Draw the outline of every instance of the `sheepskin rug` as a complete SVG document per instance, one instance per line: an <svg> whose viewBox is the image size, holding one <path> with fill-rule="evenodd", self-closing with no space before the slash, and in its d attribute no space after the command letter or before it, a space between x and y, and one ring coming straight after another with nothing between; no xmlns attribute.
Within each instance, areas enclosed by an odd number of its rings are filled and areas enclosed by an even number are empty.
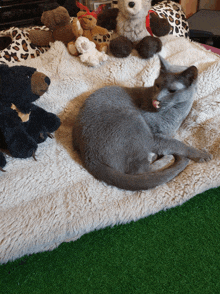
<svg viewBox="0 0 220 294"><path fill-rule="evenodd" d="M170 63L187 66L196 65L199 71L198 89L191 111L176 135L177 139L198 148L205 148L213 155L213 159L206 163L195 163L191 161L187 167L180 175L170 182L151 190L135 192L125 191L107 185L94 179L82 166L79 157L72 147L71 140L71 134L76 114L86 97L95 90L106 85L139 86L151 86L158 75L160 66L158 55L148 60L141 59L134 50L128 58L120 59L109 56L109 60L96 67L89 67L81 62L79 58L69 55L65 46L60 42L55 42L47 52L39 57L18 63L36 68L51 77L51 84L48 91L38 100L36 104L60 116L62 124L56 133L54 139L48 138L44 143L40 144L36 152L37 162L33 158L25 159L17 159L7 156L6 173L0 172L0 262L3 263L23 256L56 248L59 244L80 238L84 234L94 230L117 224L124 224L182 204L197 194L209 189L220 185L220 57L188 39L171 36L162 37L163 47L162 56L166 58Z"/></svg>

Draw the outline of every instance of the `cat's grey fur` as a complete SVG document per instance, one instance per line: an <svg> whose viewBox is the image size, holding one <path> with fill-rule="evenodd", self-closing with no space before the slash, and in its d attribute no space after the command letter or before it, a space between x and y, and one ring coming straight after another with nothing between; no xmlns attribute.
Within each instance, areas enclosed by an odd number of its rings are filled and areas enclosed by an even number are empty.
<svg viewBox="0 0 220 294"><path fill-rule="evenodd" d="M199 162L207 161L211 159L211 155L205 151L198 150L172 138L190 111L193 101L193 96L196 89L196 85L198 70L194 65L188 68L175 66L170 65L167 61L160 57L161 67L159 76L155 81L154 86L147 88L143 87L135 88L130 88L115 86L110 86L102 88L96 91L87 98L78 115L73 130L73 143L74 147L79 153L85 168L96 178L119 188L133 191L150 189L169 181L178 175L187 166L189 159ZM171 154L175 156L175 162L167 168L156 170L157 163L163 160L163 158L152 163L152 158L157 157L165 156Z"/></svg>

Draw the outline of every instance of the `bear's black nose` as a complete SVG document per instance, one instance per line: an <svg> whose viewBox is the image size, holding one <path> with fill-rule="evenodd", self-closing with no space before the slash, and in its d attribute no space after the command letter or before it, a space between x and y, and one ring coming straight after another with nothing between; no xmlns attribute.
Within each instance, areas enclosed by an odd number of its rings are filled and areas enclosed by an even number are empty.
<svg viewBox="0 0 220 294"><path fill-rule="evenodd" d="M136 5L135 4L134 2L129 2L129 4L128 4L130 8L132 8Z"/></svg>
<svg viewBox="0 0 220 294"><path fill-rule="evenodd" d="M50 85L50 81L49 77L45 77L45 81L48 85L49 86Z"/></svg>

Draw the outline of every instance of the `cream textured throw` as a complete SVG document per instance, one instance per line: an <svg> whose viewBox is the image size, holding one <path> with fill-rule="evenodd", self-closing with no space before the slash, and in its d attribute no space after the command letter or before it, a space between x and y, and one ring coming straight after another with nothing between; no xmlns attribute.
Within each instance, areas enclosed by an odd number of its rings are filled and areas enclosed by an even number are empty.
<svg viewBox="0 0 220 294"><path fill-rule="evenodd" d="M94 230L121 223L127 223L175 206L180 205L195 195L220 184L220 59L218 55L208 51L201 46L186 39L166 35L162 40L164 46L163 55L170 63L189 66L194 64L199 69L198 90L192 110L178 132L176 138L195 147L207 149L213 156L213 160L207 163L195 163L191 161L185 170L177 177L169 183L149 191L131 192L116 189L96 180L81 166L79 158L72 148L71 135L75 115L86 96L96 89L107 85L140 86L151 86L159 72L159 58L155 56L147 61L139 58L134 50L130 57L123 59L117 59L111 56L109 60L97 67L90 67L81 63L79 57L74 57L68 54L66 47L60 42L55 42L49 51L37 58L24 61L20 64L36 67L38 71L42 71L51 78L51 84L47 93L42 96L36 104L59 115L62 121L62 125L56 133L54 139L49 138L38 147L36 154L37 162L32 159L17 159L7 156L6 173L0 172L0 262L4 263L24 255L53 249L63 242L75 240L84 234Z"/></svg>

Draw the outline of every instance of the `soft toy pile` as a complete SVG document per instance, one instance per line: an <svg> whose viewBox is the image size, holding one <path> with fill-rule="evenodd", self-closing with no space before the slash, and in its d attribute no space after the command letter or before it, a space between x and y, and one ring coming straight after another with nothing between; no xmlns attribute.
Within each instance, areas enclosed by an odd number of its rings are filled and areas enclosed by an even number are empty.
<svg viewBox="0 0 220 294"><path fill-rule="evenodd" d="M79 25L82 30L81 36L85 37L92 42L94 42L98 51L107 53L108 47L108 43L106 42L100 42L100 44L97 40L96 42L97 36L101 36L108 35L108 30L100 26L97 26L97 15L101 12L102 8L101 6L97 11L94 11L90 12L89 9L85 6L78 2L77 1L77 6L81 9L77 14L77 18L73 20L74 31L76 31ZM70 41L67 46L70 53L71 54L77 56L78 52L75 47L75 41Z"/></svg>
<svg viewBox="0 0 220 294"><path fill-rule="evenodd" d="M3 64L0 67L0 149L7 149L12 157L21 158L27 158L34 155L39 143L44 142L48 136L51 137L51 133L57 130L60 125L60 119L54 114L48 112L32 103L38 99L47 91L50 84L50 79L44 74L31 67L25 66L10 66ZM4 154L0 151L0 169L3 170L3 168L6 164L6 160Z"/></svg>
<svg viewBox="0 0 220 294"><path fill-rule="evenodd" d="M141 57L147 59L153 57L157 53L161 51L162 45L161 41L158 37L167 35L170 31L170 25L167 19L161 18L151 10L151 1L141 0L135 0L129 1L118 1L118 8L107 10L102 13L98 16L98 25L110 29L115 30L116 36L110 41L110 52L116 57L123 58L129 56L132 50L136 49ZM152 35L158 36L156 38Z"/></svg>
<svg viewBox="0 0 220 294"><path fill-rule="evenodd" d="M82 34L82 29L78 28L78 26L71 23L71 19L69 14L65 7L60 6L55 9L43 12L41 18L41 22L50 30L30 30L29 35L32 44L39 46L48 46L52 42L58 41L62 41L66 45L71 41L75 40L79 36Z"/></svg>

